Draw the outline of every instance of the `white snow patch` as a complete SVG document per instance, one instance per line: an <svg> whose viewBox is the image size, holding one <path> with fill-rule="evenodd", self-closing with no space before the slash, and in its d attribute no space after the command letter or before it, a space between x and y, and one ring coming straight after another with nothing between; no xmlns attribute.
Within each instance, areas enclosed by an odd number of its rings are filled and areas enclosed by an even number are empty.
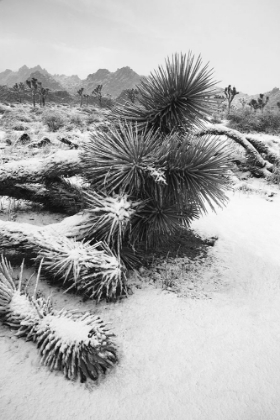
<svg viewBox="0 0 280 420"><path fill-rule="evenodd" d="M16 291L13 295L13 296L10 303L10 308L13 313L21 315L24 318L28 316L28 317L32 315L34 318L38 318L38 315L36 310L31 304L29 300L26 295L20 294L20 292Z"/></svg>
<svg viewBox="0 0 280 420"><path fill-rule="evenodd" d="M93 327L92 325L87 325L88 320L81 321L79 320L74 320L70 318L66 318L65 316L61 316L47 315L42 321L40 327L42 329L49 327L53 331L57 337L60 337L62 342L70 345L82 342L86 344L90 343L94 345L98 345L99 344L98 340L93 337L89 338L88 336Z"/></svg>

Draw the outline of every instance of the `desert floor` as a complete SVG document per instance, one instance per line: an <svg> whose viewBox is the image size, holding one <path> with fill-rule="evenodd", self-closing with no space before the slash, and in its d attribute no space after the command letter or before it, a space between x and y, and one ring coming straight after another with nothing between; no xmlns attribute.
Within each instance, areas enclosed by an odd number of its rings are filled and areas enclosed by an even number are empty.
<svg viewBox="0 0 280 420"><path fill-rule="evenodd" d="M8 328L0 326L0 354L1 364L0 387L0 418L7 420L66 420L70 419L159 420L276 420L280 418L280 255L280 191L275 187L265 187L268 193L236 191L229 193L229 202L226 208L201 218L191 227L203 237L219 236L205 259L200 259L189 268L191 281L181 286L185 293L175 293L163 290L160 284L143 281L141 288L135 288L133 296L114 304L100 304L97 308L105 321L112 322L119 348L120 362L99 384L80 384L67 381L61 373L51 373L40 364L38 353L34 344L14 337ZM53 287L52 292L55 307L84 308L92 307L92 302L83 302L75 295L63 294ZM188 294L186 290L196 289L206 293ZM256 189L263 188L255 179L251 186ZM268 197L270 191L277 192L272 198ZM43 279L39 287L47 289Z"/></svg>

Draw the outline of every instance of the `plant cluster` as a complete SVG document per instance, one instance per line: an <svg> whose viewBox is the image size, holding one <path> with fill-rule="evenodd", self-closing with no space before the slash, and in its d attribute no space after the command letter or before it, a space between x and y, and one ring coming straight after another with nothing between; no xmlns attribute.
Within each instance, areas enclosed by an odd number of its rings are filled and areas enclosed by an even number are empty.
<svg viewBox="0 0 280 420"><path fill-rule="evenodd" d="M249 109L238 109L231 112L228 117L229 121L229 127L238 130L242 132L262 132L272 134L276 134L280 132L280 121L279 112L272 110L268 110L261 113L257 113L253 112Z"/></svg>
<svg viewBox="0 0 280 420"><path fill-rule="evenodd" d="M22 101L22 96L25 91L25 85L21 82L19 83L15 83L13 87L13 90L16 92L17 98L20 104Z"/></svg>
<svg viewBox="0 0 280 420"><path fill-rule="evenodd" d="M258 110L259 110L263 111L265 106L266 106L269 100L269 98L268 96L264 97L264 94L259 94L259 98L255 99L251 99L251 100L248 104L251 108L252 109L256 112Z"/></svg>
<svg viewBox="0 0 280 420"><path fill-rule="evenodd" d="M70 163L52 160L52 167L40 175L57 206L61 201L61 207L81 208L74 236L64 235L58 237L52 232L43 233L30 228L27 233L25 226L17 226L22 241L20 246L12 226L5 224L0 225L3 245L16 244L24 251L33 250L40 258L44 257L43 270L69 287L98 300L102 298L112 299L128 293L126 270L137 267L141 260L141 250L151 250L173 239L176 234L190 225L191 221L207 210L224 205L227 199L225 193L228 186L227 172L230 166L230 148L214 136L203 135L198 138L195 133L213 112L215 87L210 69L190 53L188 55L176 54L137 86L138 98L137 102L130 101L116 107L111 114L109 125L93 131L89 140L80 145L78 167ZM59 181L58 176L66 176L79 168L87 187L77 188ZM52 131L58 130L64 123L59 113L50 111L43 113L43 119ZM50 190L49 178L56 178L56 186ZM81 97L84 90L80 89Z"/></svg>
<svg viewBox="0 0 280 420"><path fill-rule="evenodd" d="M84 89L82 86L77 92L77 93L80 97L80 107L82 107L83 103L88 106L90 102L93 103L97 101L98 105L101 107L105 106L106 107L111 109L113 106L113 101L111 97L112 96L108 94L104 95L102 91L104 85L98 84L93 90L91 93L84 93Z"/></svg>
<svg viewBox="0 0 280 420"><path fill-rule="evenodd" d="M0 264L0 316L4 324L16 330L16 335L36 343L40 353L42 363L52 370L61 370L66 378L72 380L80 379L84 383L88 378L96 380L117 362L116 348L111 338L114 334L109 331L103 321L97 316L91 312L84 313L65 309L58 311L53 308L49 298L37 297L37 287L40 274L39 270L33 295L22 291L23 273L23 263L18 284L16 283L11 265L2 257Z"/></svg>
<svg viewBox="0 0 280 420"><path fill-rule="evenodd" d="M90 184L91 191L87 198L87 210L91 215L84 229L85 235L107 243L119 260L126 266L133 266L141 245L147 248L155 247L168 240L208 208L214 209L215 205L223 205L226 200L227 179L226 174L229 167L229 149L214 138L207 136L197 139L194 135L194 129L202 126L207 116L212 112L213 104L212 96L214 83L211 78L212 74L206 66L202 67L200 56L196 61L191 53L187 56L177 54L166 61L166 68L162 67L141 82L137 89L139 93L139 103L126 103L115 108L113 121L108 131L92 134L90 142L84 145L81 155L85 176Z"/></svg>
<svg viewBox="0 0 280 420"><path fill-rule="evenodd" d="M29 88L31 92L33 105L35 108L36 102L36 96L38 93L39 97L39 102L40 106L45 106L46 102L46 97L48 96L49 90L48 88L44 88L42 85L42 82L38 81L39 80L33 77L29 80L26 80L26 83Z"/></svg>
<svg viewBox="0 0 280 420"><path fill-rule="evenodd" d="M42 119L43 123L47 125L50 131L55 132L57 131L65 125L65 120L63 116L58 112L50 110L46 111L45 111L42 117Z"/></svg>

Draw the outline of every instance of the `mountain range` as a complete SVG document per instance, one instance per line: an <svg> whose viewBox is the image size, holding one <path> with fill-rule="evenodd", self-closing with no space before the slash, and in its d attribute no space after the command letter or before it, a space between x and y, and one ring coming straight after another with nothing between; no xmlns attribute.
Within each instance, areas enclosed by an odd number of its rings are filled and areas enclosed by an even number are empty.
<svg viewBox="0 0 280 420"><path fill-rule="evenodd" d="M43 87L53 90L61 91L65 90L74 95L82 86L84 89L84 94L90 94L99 83L103 86L102 90L104 94L108 94L115 98L119 96L123 90L134 88L140 81L143 76L141 76L128 67L124 67L114 72L111 72L106 69L100 69L96 72L88 75L86 79L81 79L76 75L69 76L56 74L52 75L45 69L38 65L36 67L28 68L25 64L17 71L13 71L8 69L0 73L0 85L5 85L11 88L16 83L25 83L26 80L33 77L42 82Z"/></svg>
<svg viewBox="0 0 280 420"><path fill-rule="evenodd" d="M91 94L98 84L103 86L102 92L109 95L113 98L119 97L124 90L134 88L138 85L144 76L139 75L128 66L124 67L112 72L106 69L100 69L93 73L88 75L84 80L75 75L68 76L61 74L51 74L39 65L30 68L24 65L17 71L13 71L8 69L0 73L0 86L13 87L15 83L25 83L26 80L33 77L39 80L45 88L49 88L52 92L57 91L61 91L61 100L63 96L69 97L77 94L77 92L82 86L84 89L84 94ZM275 87L270 92L260 92L254 95L249 95L245 93L239 93L234 100L234 105L238 107L242 106L240 101L243 97L247 103L252 99L257 99L260 93L264 93L265 96L269 96L268 108L273 108L277 107L277 102L280 102L280 93L279 88ZM223 88L217 88L219 95L223 94Z"/></svg>

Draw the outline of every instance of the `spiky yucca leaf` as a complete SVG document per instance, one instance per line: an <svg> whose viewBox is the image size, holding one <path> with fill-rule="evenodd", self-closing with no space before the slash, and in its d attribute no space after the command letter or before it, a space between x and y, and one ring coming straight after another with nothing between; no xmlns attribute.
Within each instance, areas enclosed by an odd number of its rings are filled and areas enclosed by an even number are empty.
<svg viewBox="0 0 280 420"><path fill-rule="evenodd" d="M22 336L26 337L38 322L40 318L41 314L45 315L50 312L51 304L50 299L36 298L37 291L37 287L41 271L42 263L39 266L34 292L32 297L25 292L22 292L24 261L22 263L18 281L16 281L13 269L10 263L2 255L0 265L0 314L3 318L3 322L10 327L18 329L16 335L20 337ZM31 280L29 279L27 283ZM38 311L40 308L40 313Z"/></svg>
<svg viewBox="0 0 280 420"><path fill-rule="evenodd" d="M2 254L2 258L0 264L0 315L2 315L6 313L14 293L16 291L16 287L12 277L12 268L11 266L6 259L5 260Z"/></svg>
<svg viewBox="0 0 280 420"><path fill-rule="evenodd" d="M84 313L73 310L65 310L57 311L52 308L50 299L36 298L36 289L40 274L39 270L33 297L20 291L23 274L23 263L18 284L16 287L12 267L3 257L0 266L0 302L1 306L0 313L4 323L16 330L16 335L36 342L42 357L41 361L52 370L56 369L62 371L67 379L74 380L78 378L84 383L88 378L96 380L117 362L116 346L111 339L113 335L100 318L91 312Z"/></svg>
<svg viewBox="0 0 280 420"><path fill-rule="evenodd" d="M151 199L144 204L134 216L132 230L130 235L130 239L133 244L144 241L147 247L155 246L164 242L181 230L183 226L188 226L193 219L197 218L199 213L195 205L188 203L180 206L176 203L172 203L168 198L168 196L163 194L162 196L157 196L157 199Z"/></svg>
<svg viewBox="0 0 280 420"><path fill-rule="evenodd" d="M87 210L87 223L82 228L87 239L93 238L96 240L105 242L109 245L114 247L119 255L122 244L122 241L129 226L136 207L141 203L139 202L131 202L126 194L115 194L112 196L107 196L102 193L91 192L84 192L84 199Z"/></svg>
<svg viewBox="0 0 280 420"><path fill-rule="evenodd" d="M139 197L140 192L145 192L147 178L157 181L152 170L157 169L157 164L160 153L162 140L157 133L153 133L144 128L141 132L132 124L121 124L111 127L109 132L91 136L91 141L83 146L81 157L85 175L95 190L100 191L104 191L110 194L114 192L125 193Z"/></svg>
<svg viewBox="0 0 280 420"><path fill-rule="evenodd" d="M167 195L172 202L184 205L187 202L195 204L202 212L207 212L207 204L213 210L215 210L215 205L222 206L228 201L225 193L228 187L228 180L226 175L231 166L230 158L232 151L230 147L213 136L205 136L199 140L188 134L184 139L175 137L168 140L172 145L166 143L164 147L168 150L168 156L166 160L166 168L165 172L166 184L164 188L163 193Z"/></svg>
<svg viewBox="0 0 280 420"><path fill-rule="evenodd" d="M190 51L187 56L182 54L174 54L171 59L166 59L165 67L161 66L148 77L143 79L137 88L139 93L138 98L140 105L127 103L121 106L116 109L116 115L120 118L136 122L139 124L148 124L150 128L161 131L166 134L181 127L185 129L189 129L195 126L200 126L205 119L205 116L211 113L213 109L214 103L210 98L216 92L213 88L216 83L212 79L212 70L208 70L208 64L202 67L202 61L200 56L196 59Z"/></svg>
<svg viewBox="0 0 280 420"><path fill-rule="evenodd" d="M6 222L0 221L0 234L1 238L0 249L7 246L28 254L31 252L37 254L36 262L40 263L43 257L42 270L47 274L75 289L98 300L102 297L117 299L119 293L126 293L126 285L125 268L108 247L101 242L97 243L93 245L88 242L80 242L66 237L57 233L52 229L43 229L32 225L10 222Z"/></svg>
<svg viewBox="0 0 280 420"><path fill-rule="evenodd" d="M92 245L90 242L78 242L61 236L51 247L41 248L36 259L38 261L43 258L42 270L53 277L63 281L63 283L69 286L67 290L75 289L85 295L98 301L102 298L107 298L108 300L115 299L127 291L125 268L105 243L99 242Z"/></svg>
<svg viewBox="0 0 280 420"><path fill-rule="evenodd" d="M127 296L127 286L126 269L120 259L116 257L112 250L104 243L103 244L104 254L96 273L90 273L87 275L83 276L82 281L79 282L79 287L86 295L99 301L102 297L106 297L109 300L114 300L118 297L124 294Z"/></svg>
<svg viewBox="0 0 280 420"><path fill-rule="evenodd" d="M144 256L138 248L137 250L127 243L126 245L122 247L121 252L121 260L124 265L127 269L133 270L138 268L141 266L143 266Z"/></svg>
<svg viewBox="0 0 280 420"><path fill-rule="evenodd" d="M72 380L79 378L81 382L85 382L88 378L96 380L117 362L116 348L111 338L114 334L110 333L101 319L90 312L84 313L66 310L54 311L54 310L42 318L36 328L26 337L36 342L42 356L41 362L52 370L58 370L62 371L66 378Z"/></svg>

